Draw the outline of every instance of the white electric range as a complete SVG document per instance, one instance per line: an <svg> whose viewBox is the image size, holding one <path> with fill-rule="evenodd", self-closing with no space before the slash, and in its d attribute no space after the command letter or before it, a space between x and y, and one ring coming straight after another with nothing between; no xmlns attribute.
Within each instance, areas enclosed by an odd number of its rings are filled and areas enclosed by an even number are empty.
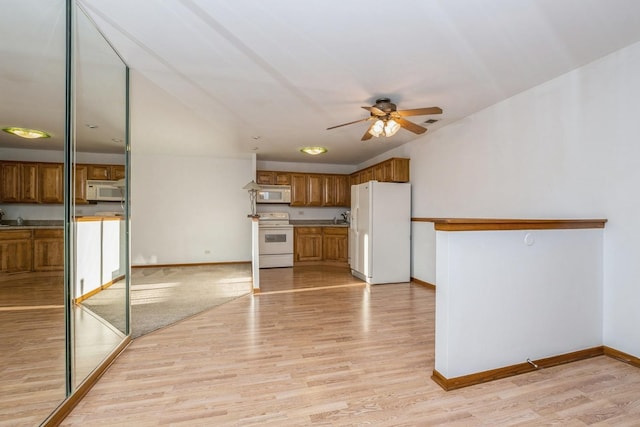
<svg viewBox="0 0 640 427"><path fill-rule="evenodd" d="M259 262L260 268L289 267L293 267L293 227L289 222L289 214L285 212L267 212L260 213L259 224Z"/></svg>

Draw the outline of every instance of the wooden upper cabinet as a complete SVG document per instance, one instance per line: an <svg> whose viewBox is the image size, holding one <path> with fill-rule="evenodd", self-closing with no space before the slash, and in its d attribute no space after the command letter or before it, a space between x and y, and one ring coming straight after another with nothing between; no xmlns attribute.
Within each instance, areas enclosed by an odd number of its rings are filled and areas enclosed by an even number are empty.
<svg viewBox="0 0 640 427"><path fill-rule="evenodd" d="M110 179L113 180L117 180L124 179L125 177L125 166L123 165L112 165L111 168L111 172Z"/></svg>
<svg viewBox="0 0 640 427"><path fill-rule="evenodd" d="M315 174L308 174L307 177L307 193L306 206L323 206L323 187L324 189L323 175Z"/></svg>
<svg viewBox="0 0 640 427"><path fill-rule="evenodd" d="M63 176L64 164L48 163L38 165L40 198L39 199L41 203L64 203L64 187Z"/></svg>
<svg viewBox="0 0 640 427"><path fill-rule="evenodd" d="M125 169L124 165L97 165L93 164L91 165L87 165L88 170L87 173L87 179L92 180L117 180L125 178Z"/></svg>
<svg viewBox="0 0 640 427"><path fill-rule="evenodd" d="M258 184L265 185L291 185L291 173L287 172L275 171L270 171L258 170L256 173L256 180Z"/></svg>
<svg viewBox="0 0 640 427"><path fill-rule="evenodd" d="M394 182L410 182L410 159L404 158L392 158L383 163L385 181Z"/></svg>
<svg viewBox="0 0 640 427"><path fill-rule="evenodd" d="M0 173L2 181L2 187L0 191L2 202L27 203L38 203L38 163L7 162L0 166Z"/></svg>
<svg viewBox="0 0 640 427"><path fill-rule="evenodd" d="M306 206L307 190L307 185L306 174L296 173L292 173L290 177L291 181L291 206Z"/></svg>
<svg viewBox="0 0 640 427"><path fill-rule="evenodd" d="M350 207L350 177L346 175L323 175L323 206L334 207Z"/></svg>
<svg viewBox="0 0 640 427"><path fill-rule="evenodd" d="M346 175L335 175L335 206L344 207L350 207L351 185L350 181L350 177Z"/></svg>
<svg viewBox="0 0 640 427"><path fill-rule="evenodd" d="M110 172L111 168L110 165L88 165L88 171L87 178L91 180L110 180Z"/></svg>
<svg viewBox="0 0 640 427"><path fill-rule="evenodd" d="M410 182L410 159L406 158L392 158L385 161L351 174L351 185L357 185L372 180L376 180L382 182Z"/></svg>
<svg viewBox="0 0 640 427"><path fill-rule="evenodd" d="M86 188L88 168L86 165L76 165L75 167L74 184L75 193L74 195L76 204L84 204L88 203L87 199Z"/></svg>
<svg viewBox="0 0 640 427"><path fill-rule="evenodd" d="M335 175L325 175L322 177L323 183L323 197L322 206L336 206L336 179Z"/></svg>

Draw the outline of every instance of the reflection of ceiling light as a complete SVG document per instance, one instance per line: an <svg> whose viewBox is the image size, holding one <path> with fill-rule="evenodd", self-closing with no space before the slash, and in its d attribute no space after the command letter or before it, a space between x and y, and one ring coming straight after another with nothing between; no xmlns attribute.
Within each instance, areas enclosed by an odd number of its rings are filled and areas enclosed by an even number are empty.
<svg viewBox="0 0 640 427"><path fill-rule="evenodd" d="M379 118L373 125L369 131L369 133L375 137L378 137L382 135L386 137L390 137L396 134L399 130L400 126L397 122L392 119L388 119L384 120Z"/></svg>
<svg viewBox="0 0 640 427"><path fill-rule="evenodd" d="M32 139L45 138L49 138L50 136L49 134L43 131L32 129L16 127L8 127L3 129L4 132L10 133L23 138Z"/></svg>
<svg viewBox="0 0 640 427"><path fill-rule="evenodd" d="M307 154L314 155L322 154L327 152L327 149L323 147L317 146L313 146L315 147L305 147L299 150L302 152Z"/></svg>

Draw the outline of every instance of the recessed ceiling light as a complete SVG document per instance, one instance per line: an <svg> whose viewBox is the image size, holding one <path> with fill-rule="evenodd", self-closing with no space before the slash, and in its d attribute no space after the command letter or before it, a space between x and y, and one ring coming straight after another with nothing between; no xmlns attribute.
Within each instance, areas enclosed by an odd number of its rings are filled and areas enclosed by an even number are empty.
<svg viewBox="0 0 640 427"><path fill-rule="evenodd" d="M92 124L86 124L86 128L87 127L91 129L99 128L98 127L98 125Z"/></svg>
<svg viewBox="0 0 640 427"><path fill-rule="evenodd" d="M123 141L122 139L114 138L111 140L115 143L122 143Z"/></svg>
<svg viewBox="0 0 640 427"><path fill-rule="evenodd" d="M299 150L301 151L301 152L312 155L317 155L325 153L328 151L325 147L315 146L311 146L309 147L305 147Z"/></svg>
<svg viewBox="0 0 640 427"><path fill-rule="evenodd" d="M13 134L20 137L28 139L49 138L50 136L49 134L43 131L32 129L17 127L8 127L3 129L3 131Z"/></svg>

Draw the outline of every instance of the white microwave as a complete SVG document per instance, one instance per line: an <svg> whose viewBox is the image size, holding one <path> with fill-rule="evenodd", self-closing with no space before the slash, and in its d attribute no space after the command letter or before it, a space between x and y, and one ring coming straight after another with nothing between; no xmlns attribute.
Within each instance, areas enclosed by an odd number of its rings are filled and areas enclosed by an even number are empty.
<svg viewBox="0 0 640 427"><path fill-rule="evenodd" d="M121 202L124 198L124 187L122 184L122 180L116 181L94 180L87 180L86 193L86 197L87 201L116 201Z"/></svg>
<svg viewBox="0 0 640 427"><path fill-rule="evenodd" d="M289 204L291 201L291 187L288 185L263 185L259 191L258 189L256 201L258 203L274 203Z"/></svg>

